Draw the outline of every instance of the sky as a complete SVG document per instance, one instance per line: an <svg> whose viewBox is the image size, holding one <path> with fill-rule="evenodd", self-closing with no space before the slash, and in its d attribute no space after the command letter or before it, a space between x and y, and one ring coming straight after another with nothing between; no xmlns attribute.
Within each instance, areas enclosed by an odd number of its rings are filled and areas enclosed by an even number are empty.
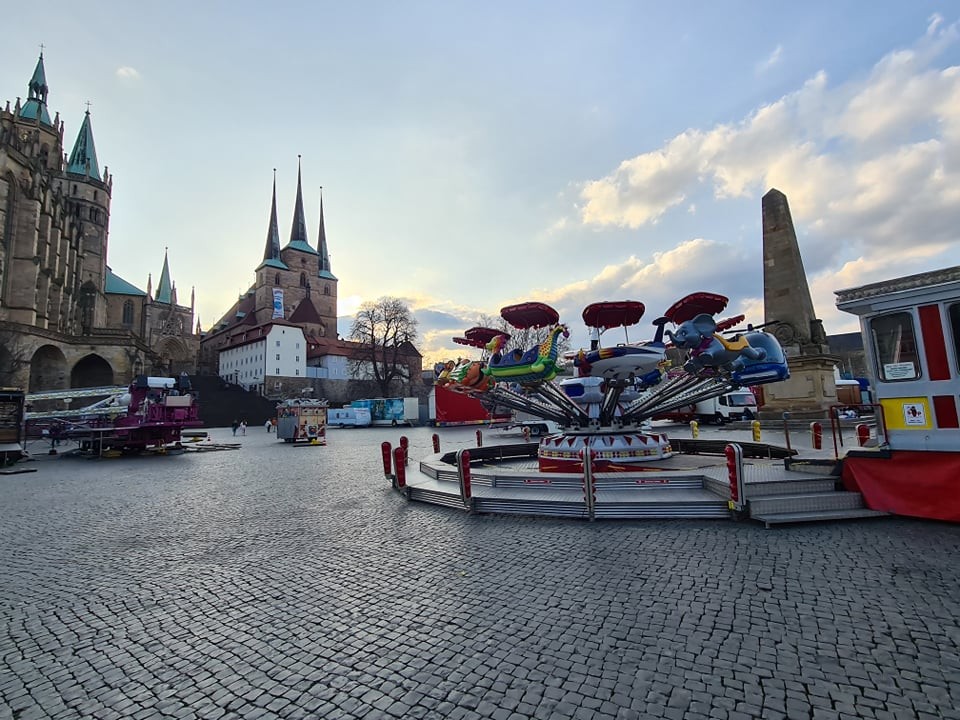
<svg viewBox="0 0 960 720"><path fill-rule="evenodd" d="M507 304L537 300L553 305L570 328L573 348L589 342L581 311L601 300L641 300L648 310L628 339L652 338L652 321L679 297L701 290L729 296L728 313L763 323L761 196L774 187L788 196L815 309L828 334L859 330L857 318L835 309L835 290L960 264L960 8L953 2L626 2L282 2L52 3L20 5L0 51L0 100L24 97L42 42L51 109L66 122L65 143L71 149L89 101L98 158L114 176L108 261L115 273L143 289L159 276L166 247L181 303L195 286L198 319L206 329L251 285L265 245L274 167L282 245L290 234L300 154L308 232L316 245L321 187L332 270L339 279L340 332L345 335L359 304L385 296L401 297L415 312L425 363L464 353L450 339Z"/></svg>

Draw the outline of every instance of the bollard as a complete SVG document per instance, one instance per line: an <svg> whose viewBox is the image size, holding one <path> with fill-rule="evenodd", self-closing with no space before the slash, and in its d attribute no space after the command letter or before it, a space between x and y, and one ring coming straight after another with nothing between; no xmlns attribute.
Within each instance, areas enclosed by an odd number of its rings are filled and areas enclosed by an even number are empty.
<svg viewBox="0 0 960 720"><path fill-rule="evenodd" d="M527 425L522 428L523 437L526 443L530 441L530 429Z"/></svg>
<svg viewBox="0 0 960 720"><path fill-rule="evenodd" d="M434 433L432 436L433 450L434 453L440 453L440 439L438 434Z"/></svg>
<svg viewBox="0 0 960 720"><path fill-rule="evenodd" d="M596 451L589 447L585 447L579 451L579 456L582 462L583 472L583 479L584 499L589 520L593 521L595 517L596 495L593 474L593 462L596 457Z"/></svg>
<svg viewBox="0 0 960 720"><path fill-rule="evenodd" d="M742 511L745 503L743 480L743 471L742 448L737 444L728 444L724 451L726 459L726 465L730 490L730 499L728 503L729 509L736 512Z"/></svg>
<svg viewBox="0 0 960 720"><path fill-rule="evenodd" d="M861 423L856 426L856 430L859 446L864 447L868 442L870 438L870 429L868 425L863 423Z"/></svg>
<svg viewBox="0 0 960 720"><path fill-rule="evenodd" d="M399 442L399 446L403 449L404 455L404 465L407 465L409 460L409 449L408 451L409 441L406 436L401 436Z"/></svg>
<svg viewBox="0 0 960 720"><path fill-rule="evenodd" d="M476 432L476 437L477 447L482 447L482 431L478 429Z"/></svg>
<svg viewBox="0 0 960 720"><path fill-rule="evenodd" d="M393 475L391 471L392 455L391 443L384 441L381 445L382 459L385 478L393 482Z"/></svg>
<svg viewBox="0 0 960 720"><path fill-rule="evenodd" d="M790 412L784 412L783 415L784 428L785 442L787 451L792 451L790 440L790 436L788 423L790 418Z"/></svg>
<svg viewBox="0 0 960 720"><path fill-rule="evenodd" d="M404 488L406 484L405 473L405 458L406 454L403 447L398 446L393 452L394 465L396 474L396 487L400 489Z"/></svg>
<svg viewBox="0 0 960 720"><path fill-rule="evenodd" d="M690 426L692 439L697 439L699 436L699 424L696 420L692 420L689 424Z"/></svg>
<svg viewBox="0 0 960 720"><path fill-rule="evenodd" d="M761 424L759 420L753 420L751 424L752 432L752 437L754 442L761 442Z"/></svg>
<svg viewBox="0 0 960 720"><path fill-rule="evenodd" d="M822 423L815 421L810 423L811 437L811 441L813 449L821 450L822 446Z"/></svg>
<svg viewBox="0 0 960 720"><path fill-rule="evenodd" d="M464 449L457 451L457 468L460 482L461 498L464 504L469 504L472 496L470 461L470 454L469 450Z"/></svg>

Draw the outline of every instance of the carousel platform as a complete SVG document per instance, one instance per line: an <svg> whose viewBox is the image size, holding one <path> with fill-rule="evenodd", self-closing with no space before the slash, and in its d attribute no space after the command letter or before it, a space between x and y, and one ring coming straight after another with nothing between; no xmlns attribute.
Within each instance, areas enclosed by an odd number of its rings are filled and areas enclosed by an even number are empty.
<svg viewBox="0 0 960 720"><path fill-rule="evenodd" d="M581 473L540 473L536 458L530 455L536 443L471 448L471 497L464 499L453 453L436 453L408 466L402 492L409 501L440 505L478 514L504 514L591 519ZM643 518L730 519L730 489L724 455L682 453L656 462L645 463L634 472L596 473L592 519L639 519ZM765 457L744 458L744 493L748 501L748 515L770 526L775 524L870 517L885 515L865 508L861 494L841 490L834 468L828 463L807 463L790 456L788 464L773 445ZM753 455L764 455L764 446L757 446Z"/></svg>

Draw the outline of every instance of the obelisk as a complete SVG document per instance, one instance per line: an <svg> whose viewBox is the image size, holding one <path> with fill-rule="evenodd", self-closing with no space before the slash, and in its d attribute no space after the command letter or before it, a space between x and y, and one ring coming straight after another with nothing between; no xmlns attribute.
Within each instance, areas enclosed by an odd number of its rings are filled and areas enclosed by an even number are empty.
<svg viewBox="0 0 960 720"><path fill-rule="evenodd" d="M796 418L822 417L837 401L833 367L840 363L840 358L829 354L826 337L821 321L816 317L792 218L786 196L777 189L771 189L762 199L764 282L764 309L765 323L770 323L766 329L779 340L786 354L791 375L789 380L764 386L764 413L769 417L789 410Z"/></svg>

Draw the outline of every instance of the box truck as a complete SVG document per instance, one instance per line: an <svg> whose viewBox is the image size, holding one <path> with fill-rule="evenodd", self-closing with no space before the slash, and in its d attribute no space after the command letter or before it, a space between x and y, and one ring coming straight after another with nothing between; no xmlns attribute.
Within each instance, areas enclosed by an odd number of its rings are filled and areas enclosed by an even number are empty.
<svg viewBox="0 0 960 720"><path fill-rule="evenodd" d="M381 398L353 400L350 407L369 410L372 426L387 426L410 425L415 424L419 418L419 404L417 398Z"/></svg>
<svg viewBox="0 0 960 720"><path fill-rule="evenodd" d="M512 420L512 413L504 408L497 409L492 413L473 395L452 391L443 386L434 386L431 390L428 401L429 405L428 414L429 423L437 427L508 422Z"/></svg>
<svg viewBox="0 0 960 720"><path fill-rule="evenodd" d="M757 405L756 396L747 388L742 388L711 399L701 401L693 405L686 406L654 417L655 420L672 420L678 422L687 422L694 420L703 423L713 423L722 424L728 422L740 420L751 420L757 417Z"/></svg>

